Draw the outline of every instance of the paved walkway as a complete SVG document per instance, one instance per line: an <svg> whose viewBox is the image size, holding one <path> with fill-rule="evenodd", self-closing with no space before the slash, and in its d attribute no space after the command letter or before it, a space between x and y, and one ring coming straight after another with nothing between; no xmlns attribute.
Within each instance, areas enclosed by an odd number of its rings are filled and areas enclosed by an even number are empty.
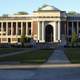
<svg viewBox="0 0 80 80"><path fill-rule="evenodd" d="M64 53L64 46L63 48L64 44L65 43L61 43L57 49L55 50L54 51L52 55L50 57L46 63L49 64L69 64L70 62L67 57Z"/></svg>

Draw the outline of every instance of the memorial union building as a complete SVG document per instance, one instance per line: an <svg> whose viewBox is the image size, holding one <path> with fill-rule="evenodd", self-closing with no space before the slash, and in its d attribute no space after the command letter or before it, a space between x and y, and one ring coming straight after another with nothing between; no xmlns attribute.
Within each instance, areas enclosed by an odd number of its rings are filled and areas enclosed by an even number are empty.
<svg viewBox="0 0 80 80"><path fill-rule="evenodd" d="M60 10L53 6L47 5L45 5L41 7L35 11L34 10L32 14L20 15L12 15L4 16L0 16L0 43L19 43L22 35L23 34L23 30L27 38L28 37L32 38L37 42L39 41L41 43L49 42L53 42L55 43L63 41L67 39L70 40L72 35L72 31L73 32L75 31L78 36L79 39L80 37L80 14L73 15L69 15L65 12L67 11L64 11Z"/></svg>

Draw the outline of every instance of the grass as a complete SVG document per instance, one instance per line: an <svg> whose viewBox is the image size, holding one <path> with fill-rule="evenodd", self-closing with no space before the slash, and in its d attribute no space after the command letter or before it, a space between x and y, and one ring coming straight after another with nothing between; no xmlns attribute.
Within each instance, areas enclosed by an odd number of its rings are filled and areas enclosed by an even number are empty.
<svg viewBox="0 0 80 80"><path fill-rule="evenodd" d="M72 63L80 63L80 48L66 48L65 51L65 53L71 62Z"/></svg>
<svg viewBox="0 0 80 80"><path fill-rule="evenodd" d="M31 63L37 64L44 63L46 61L53 51L52 49L40 49L42 50L38 50L33 52L28 52L20 54L19 54L12 56L4 57L0 58L0 62L11 61L9 62L13 61L11 62L15 61L13 62L17 61L21 63L24 63L31 64L29 63L33 64Z"/></svg>
<svg viewBox="0 0 80 80"><path fill-rule="evenodd" d="M0 55L3 54L5 54L15 52L25 50L21 48L0 48Z"/></svg>

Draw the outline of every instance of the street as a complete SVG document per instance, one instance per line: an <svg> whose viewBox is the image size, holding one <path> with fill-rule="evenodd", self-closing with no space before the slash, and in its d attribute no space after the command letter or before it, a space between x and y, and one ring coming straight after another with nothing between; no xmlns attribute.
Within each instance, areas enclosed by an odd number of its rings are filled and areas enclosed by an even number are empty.
<svg viewBox="0 0 80 80"><path fill-rule="evenodd" d="M23 69L19 70L21 69L6 70L0 70L0 80L80 80L80 68L78 67L63 67L65 68L61 67L63 68L59 67L61 68L58 67L56 68L40 68L36 69L38 68L34 69Z"/></svg>

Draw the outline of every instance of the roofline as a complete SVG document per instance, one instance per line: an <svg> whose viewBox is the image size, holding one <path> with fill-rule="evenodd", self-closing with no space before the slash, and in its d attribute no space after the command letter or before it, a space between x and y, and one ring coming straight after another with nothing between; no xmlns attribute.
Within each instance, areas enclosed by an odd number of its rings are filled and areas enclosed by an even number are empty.
<svg viewBox="0 0 80 80"><path fill-rule="evenodd" d="M35 12L62 12L59 10L40 10L38 11L32 11Z"/></svg>

